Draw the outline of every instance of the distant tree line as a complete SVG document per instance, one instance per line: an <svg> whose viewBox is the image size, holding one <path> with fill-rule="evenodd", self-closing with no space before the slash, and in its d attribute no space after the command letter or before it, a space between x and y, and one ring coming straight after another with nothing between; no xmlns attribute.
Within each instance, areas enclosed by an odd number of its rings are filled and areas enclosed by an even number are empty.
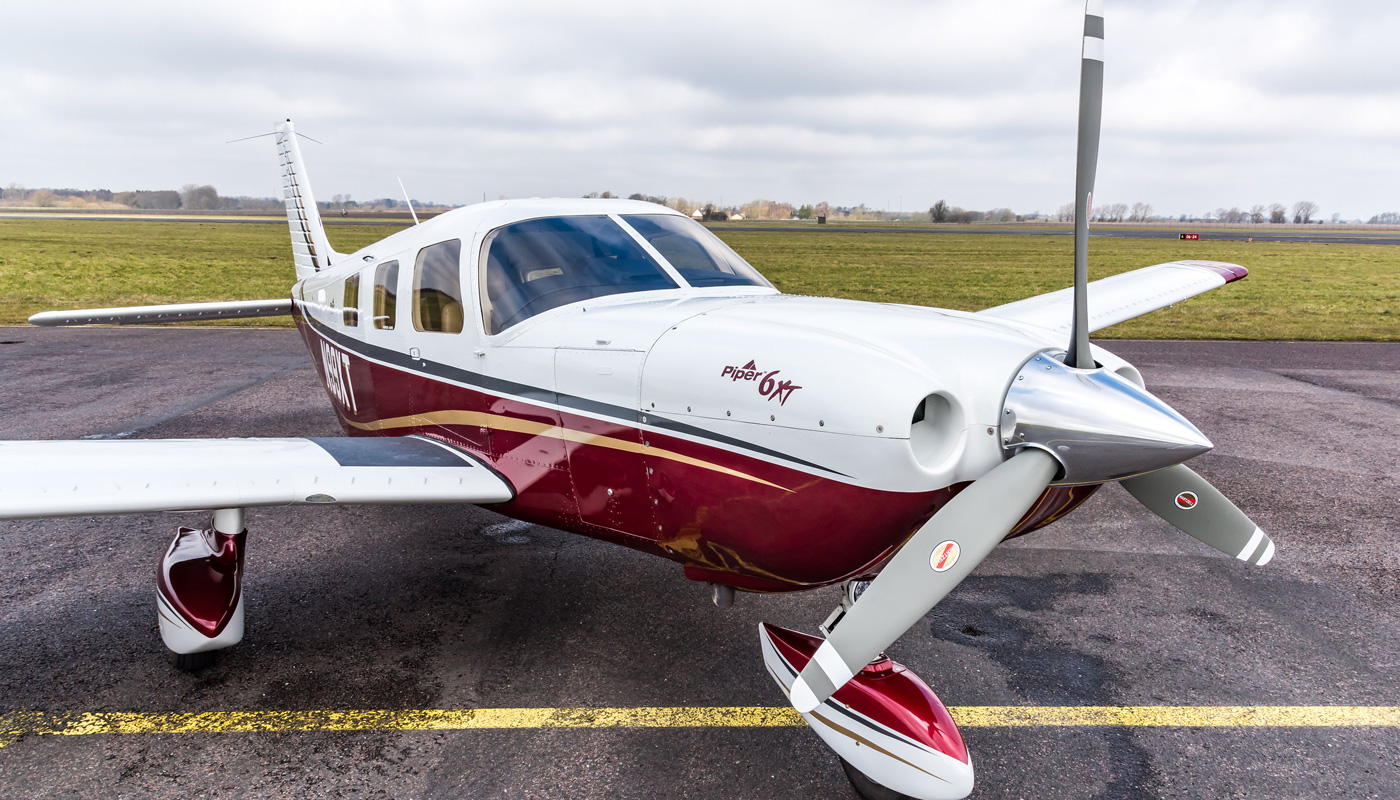
<svg viewBox="0 0 1400 800"><path fill-rule="evenodd" d="M743 220L808 220L821 218L855 220L913 220L917 215L913 212L893 212L877 210L863 205L848 207L832 206L829 202L807 203L797 206L790 203L759 198L745 203L733 205L696 201L685 198L633 193L627 199L649 202L670 208L706 221ZM621 197L609 191L587 193L584 197L604 199Z"/></svg>
<svg viewBox="0 0 1400 800"><path fill-rule="evenodd" d="M0 201L7 205L44 208L123 208L147 210L244 211L279 212L285 208L284 200L268 197L222 196L213 185L187 184L179 190L139 190L114 192L110 190L42 189L32 190L12 182L0 192ZM336 194L327 202L319 202L318 207L324 212L338 211L343 214L352 209L378 211L402 207L402 201L392 198L385 198L362 203L355 202L349 194ZM413 201L416 207L436 210L448 207L436 203Z"/></svg>
<svg viewBox="0 0 1400 800"><path fill-rule="evenodd" d="M1180 222L1217 222L1229 224L1284 224L1291 221L1295 224L1309 224L1322 221L1318 216L1320 208L1315 202L1305 200L1294 203L1291 209L1283 204L1257 205L1246 211L1238 207L1226 208L1222 207L1201 217L1182 214L1175 219ZM1100 222L1170 222L1172 217L1155 216L1153 207L1146 203L1135 203L1130 207L1123 203L1096 204L1092 210L1092 221ZM1075 205L1069 202L1058 209L1054 219L1063 222L1073 222L1075 217ZM1373 215L1368 224L1400 224L1400 215L1393 213ZM1341 222L1340 214L1333 214L1331 222Z"/></svg>
<svg viewBox="0 0 1400 800"><path fill-rule="evenodd" d="M221 196L213 185L186 184L179 190L136 190L128 191L60 189L29 189L15 182L0 189L0 201L9 206L48 208L126 208L148 210L231 210L276 212L284 209L284 201L272 197ZM737 206L694 201L685 198L633 193L628 199L650 202L710 221L734 219L775 220L827 218L860 221L912 220L924 212L893 212L861 206L833 206L827 201L799 205L760 198ZM1201 217L1182 214L1174 220L1182 222L1218 222L1228 224L1308 224L1322 221L1318 204L1307 200L1295 202L1291 208L1282 204L1256 205L1245 211L1238 207L1220 208ZM1054 214L1019 214L1006 207L984 211L965 209L940 199L928 209L926 218L932 222L956 224L1017 222L1031 220L1074 221L1074 203L1063 204ZM1097 203L1092 210L1093 222L1171 222L1173 218L1155 215L1151 203ZM337 194L317 205L324 213L347 214L351 211L397 211L405 206L402 200L387 197L360 202L348 194ZM1400 225L1400 211L1372 215L1367 224ZM452 206L414 199L415 208L441 210ZM620 196L607 191L586 194L590 198L614 198ZM1340 222L1340 215L1333 213L1331 222Z"/></svg>
<svg viewBox="0 0 1400 800"><path fill-rule="evenodd" d="M1211 214L1206 215L1205 220L1234 224L1244 223L1261 224L1266 222L1270 224L1282 224L1290 222L1289 209L1284 204L1275 203L1266 207L1262 205L1255 205L1248 211L1243 211L1239 207L1225 208L1218 208ZM1314 219L1320 210L1318 204L1312 201L1303 200L1293 204L1291 221L1296 224L1310 224L1321 219ZM1334 215L1339 220L1341 215Z"/></svg>
<svg viewBox="0 0 1400 800"><path fill-rule="evenodd" d="M994 223L1024 221L1027 217L1017 214L1008 208L995 208L985 212L965 209L955 206L951 206L944 200L938 200L929 210L928 215L931 222L942 223L966 224L979 222Z"/></svg>
<svg viewBox="0 0 1400 800"><path fill-rule="evenodd" d="M282 208L282 202L271 198L221 197L213 186L189 184L178 190L139 190L114 192L108 189L80 190L68 188L31 190L12 182L0 194L7 205L46 208L64 207L71 208L127 208L149 210L171 210L184 209L197 210Z"/></svg>

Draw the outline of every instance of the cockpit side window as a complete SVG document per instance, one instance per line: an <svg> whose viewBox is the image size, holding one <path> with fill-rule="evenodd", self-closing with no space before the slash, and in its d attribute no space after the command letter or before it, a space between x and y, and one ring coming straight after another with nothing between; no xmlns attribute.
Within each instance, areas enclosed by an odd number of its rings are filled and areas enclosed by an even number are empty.
<svg viewBox="0 0 1400 800"><path fill-rule="evenodd" d="M342 310L342 319L343 325L351 327L359 326L359 306L360 274L358 272L346 278L344 286Z"/></svg>
<svg viewBox="0 0 1400 800"><path fill-rule="evenodd" d="M398 260L378 264L375 271L373 302L373 328L384 330L394 330L396 318L396 299L399 271Z"/></svg>
<svg viewBox="0 0 1400 800"><path fill-rule="evenodd" d="M528 220L504 226L490 233L484 240L479 274L484 328L488 334L496 334L524 320L555 307L606 295L679 288L663 269L624 229L607 216L573 216Z"/></svg>
<svg viewBox="0 0 1400 800"><path fill-rule="evenodd" d="M756 286L774 288L767 280L711 232L693 220L678 216L657 214L653 215L626 215L621 218L652 245L692 287L726 286Z"/></svg>
<svg viewBox="0 0 1400 800"><path fill-rule="evenodd" d="M458 333L462 332L464 315L461 299L460 262L461 240L453 239L426 247L419 251L415 264L413 288L413 323L416 330L427 332Z"/></svg>

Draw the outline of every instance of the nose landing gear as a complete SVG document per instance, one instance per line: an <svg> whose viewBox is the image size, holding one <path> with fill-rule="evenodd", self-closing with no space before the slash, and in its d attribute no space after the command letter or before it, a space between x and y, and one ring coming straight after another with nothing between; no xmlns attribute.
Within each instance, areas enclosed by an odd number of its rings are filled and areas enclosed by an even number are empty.
<svg viewBox="0 0 1400 800"><path fill-rule="evenodd" d="M867 800L955 800L966 797L973 788L974 772L966 747L948 711L928 686L905 667L883 656L862 669L850 681L810 712L802 715L814 732L835 752L857 793ZM760 635L766 668L786 694L824 640L762 622Z"/></svg>

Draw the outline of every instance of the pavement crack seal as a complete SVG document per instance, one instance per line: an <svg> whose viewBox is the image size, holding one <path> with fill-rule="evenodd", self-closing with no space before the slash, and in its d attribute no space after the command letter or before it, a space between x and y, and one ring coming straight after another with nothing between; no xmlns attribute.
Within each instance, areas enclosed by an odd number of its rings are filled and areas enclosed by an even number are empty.
<svg viewBox="0 0 1400 800"><path fill-rule="evenodd" d="M0 715L0 749L24 736L35 735L304 732L473 730L478 729L763 727L791 727L805 724L800 716L789 707L638 707L634 708L509 708L449 710L337 710L184 712L58 712L18 711ZM962 706L948 709L961 727L1363 727L1400 727L1400 706Z"/></svg>

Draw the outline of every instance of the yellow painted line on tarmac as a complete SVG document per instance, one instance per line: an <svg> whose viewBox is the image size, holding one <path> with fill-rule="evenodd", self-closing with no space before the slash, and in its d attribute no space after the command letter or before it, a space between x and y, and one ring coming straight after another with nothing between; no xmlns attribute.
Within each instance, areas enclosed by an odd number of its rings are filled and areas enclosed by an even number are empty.
<svg viewBox="0 0 1400 800"><path fill-rule="evenodd" d="M960 727L1077 726L1228 727L1307 727L1400 726L1400 706L1088 706L1076 707L966 706L948 709Z"/></svg>
<svg viewBox="0 0 1400 800"><path fill-rule="evenodd" d="M183 712L13 712L0 715L0 748L25 735L64 735L193 733L404 731L572 728L662 728L791 727L805 724L796 711L786 707L640 707L632 708L509 708L446 710L344 710ZM1158 727L1400 727L1400 706L1067 706L1063 707L967 706L948 709L961 727L1153 726Z"/></svg>
<svg viewBox="0 0 1400 800"><path fill-rule="evenodd" d="M645 707L637 708L513 708L446 710L243 711L184 713L94 712L81 713L15 712L0 716L0 742L22 735L74 735L113 734L356 731L403 731L505 729L651 727L656 728L709 727L775 727L803 725L801 717L790 708L758 707Z"/></svg>

